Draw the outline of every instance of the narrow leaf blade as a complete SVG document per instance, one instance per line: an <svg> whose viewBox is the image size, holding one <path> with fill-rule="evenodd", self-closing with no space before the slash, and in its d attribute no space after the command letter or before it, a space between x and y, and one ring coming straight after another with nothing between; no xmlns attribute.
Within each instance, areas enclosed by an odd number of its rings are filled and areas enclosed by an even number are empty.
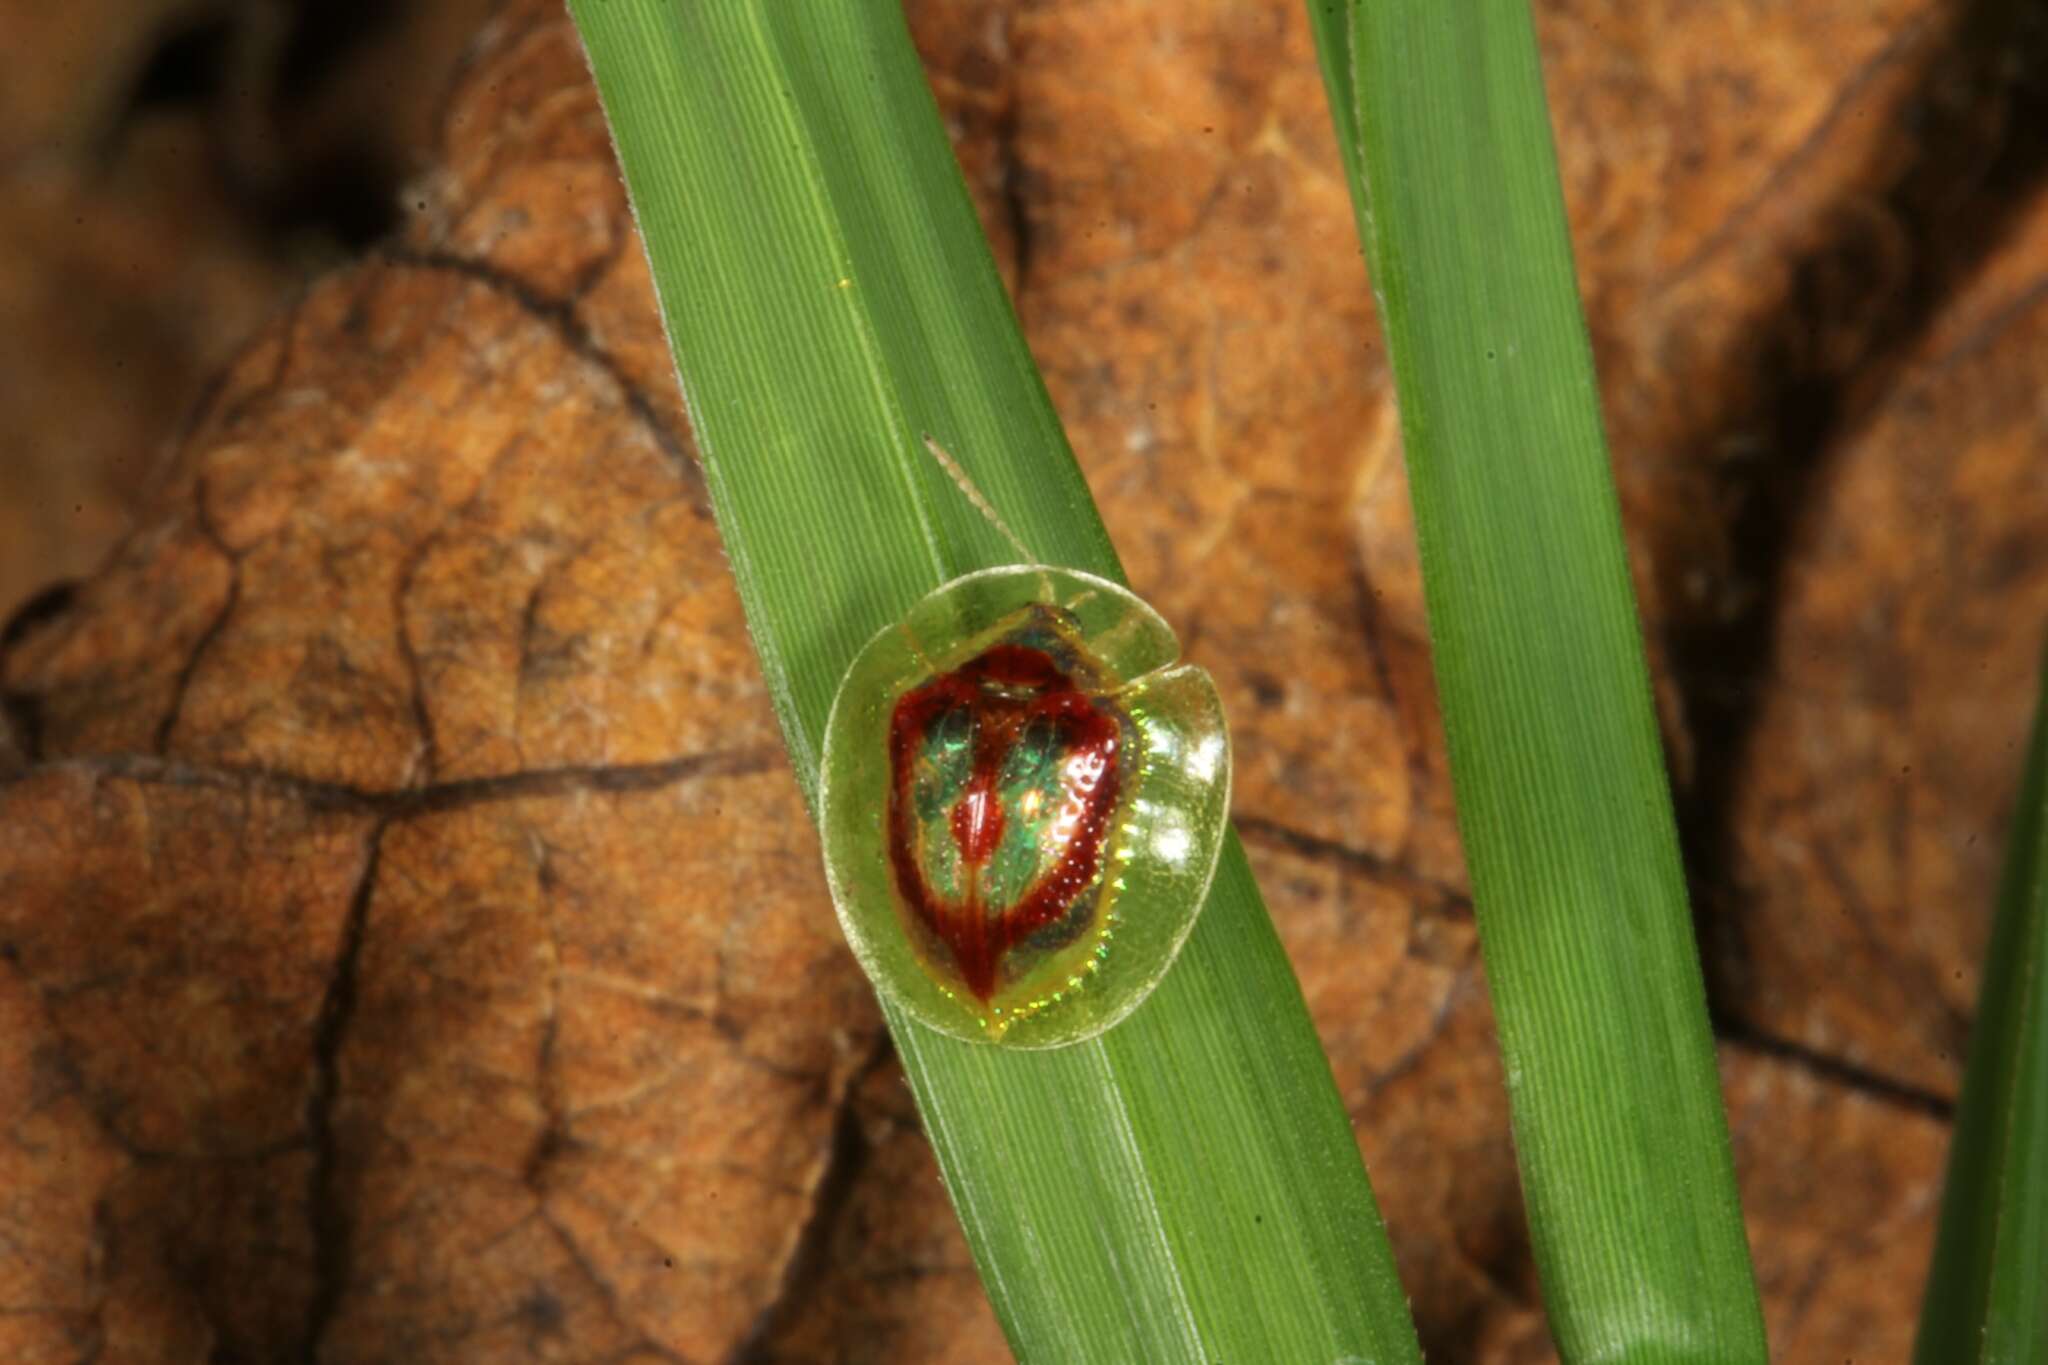
<svg viewBox="0 0 2048 1365"><path fill-rule="evenodd" d="M1951 1148L1939 1230L1916 1343L1915 1360L1923 1365L1975 1362L2007 1364L2048 1359L2048 660L2044 660L2043 687L2014 816Z"/></svg>
<svg viewBox="0 0 2048 1365"><path fill-rule="evenodd" d="M1452 771L1509 1086L1531 1233L1553 1332L1565 1359L1762 1361L1762 1322L1744 1237L1676 837L1566 227L1527 0L1310 0L1394 370Z"/></svg>
<svg viewBox="0 0 2048 1365"><path fill-rule="evenodd" d="M661 0L572 0L635 202L718 518L798 775L815 808L818 742L840 674L865 640L948 576L1015 558L918 447L921 432L938 436L1041 559L1119 578L1119 568L1004 297L914 55L894 6L750 0L683 6ZM1415 1339L1347 1117L1241 850L1232 839L1195 936L1148 1004L1099 1040L1052 1052L1019 1054L949 1042L890 1013L892 1031L983 1279L1018 1356L1042 1361L1418 1359Z"/></svg>

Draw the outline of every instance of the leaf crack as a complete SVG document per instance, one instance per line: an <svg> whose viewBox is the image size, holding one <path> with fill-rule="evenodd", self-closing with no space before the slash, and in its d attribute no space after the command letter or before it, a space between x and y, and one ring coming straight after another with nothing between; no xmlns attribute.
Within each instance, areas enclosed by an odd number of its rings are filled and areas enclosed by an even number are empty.
<svg viewBox="0 0 2048 1365"><path fill-rule="evenodd" d="M228 564L230 577L219 608L194 642L182 663L173 684L172 696L154 734L154 751L160 755L168 753L176 726L182 715L189 689L211 647L222 634L240 602L242 587L242 554L228 544L213 522L208 507L209 483L203 474L196 478L193 487L194 522L201 536Z"/></svg>
<svg viewBox="0 0 2048 1365"><path fill-rule="evenodd" d="M857 1111L859 1093L866 1079L895 1055L888 1034L882 1033L868 1056L847 1079L834 1121L826 1166L816 1182L810 1210L795 1238L775 1293L757 1314L751 1326L727 1356L723 1365L766 1365L775 1358L771 1342L778 1331L811 1296L831 1268L831 1240L849 1206L859 1175L866 1168L870 1154Z"/></svg>
<svg viewBox="0 0 2048 1365"><path fill-rule="evenodd" d="M520 799L559 797L583 793L602 795L644 794L695 779L759 775L776 767L780 752L760 747L709 752L634 764L566 765L449 781L416 787L368 788L250 766L201 764L145 754L123 753L53 760L0 776L1 789L40 773L81 770L101 780L124 780L146 785L243 793L253 789L298 799L314 810L367 814L388 824Z"/></svg>
<svg viewBox="0 0 2048 1365"><path fill-rule="evenodd" d="M393 267L445 273L476 283L506 299L551 330L570 351L600 371L617 386L625 406L679 471L688 476L696 496L692 502L701 515L709 515L700 465L688 434L678 436L663 420L647 392L634 382L610 352L600 345L575 309L575 298L555 299L540 293L527 282L486 262L447 251L388 246L379 257Z"/></svg>
<svg viewBox="0 0 2048 1365"><path fill-rule="evenodd" d="M1473 911L1470 893L1461 887L1415 873L1392 858L1300 830L1268 818L1240 814L1233 819L1238 833L1248 843L1281 848L1312 861L1336 862L1413 897L1420 912L1460 918L1470 917Z"/></svg>
<svg viewBox="0 0 2048 1365"><path fill-rule="evenodd" d="M358 971L381 858L382 841L390 821L382 821L369 832L362 871L349 903L335 959L315 1022L312 1082L306 1104L306 1125L314 1155L308 1182L308 1212L313 1243L314 1279L300 1355L310 1365L318 1361L321 1344L336 1314L345 1288L354 1226L339 1186L339 1151L334 1122L340 1079L338 1058L357 1005Z"/></svg>
<svg viewBox="0 0 2048 1365"><path fill-rule="evenodd" d="M1955 1098L1762 1030L1724 1008L1710 1006L1710 1015L1716 1039L1727 1046L1765 1056L1805 1072L1822 1083L1837 1086L1875 1102L1947 1123L1953 1123L1956 1103Z"/></svg>

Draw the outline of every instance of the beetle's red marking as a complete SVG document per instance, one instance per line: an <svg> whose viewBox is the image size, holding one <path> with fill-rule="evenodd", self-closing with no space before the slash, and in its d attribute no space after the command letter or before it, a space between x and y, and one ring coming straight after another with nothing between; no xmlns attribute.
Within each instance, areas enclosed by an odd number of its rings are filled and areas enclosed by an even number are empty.
<svg viewBox="0 0 2048 1365"><path fill-rule="evenodd" d="M893 711L890 734L891 781L887 815L889 851L898 891L920 920L951 952L963 983L985 1005L995 993L1001 960L1015 945L1063 917L1098 875L1107 828L1119 794L1118 720L1091 701L1047 653L1027 646L1003 643L902 696ZM1027 725L1035 720L1053 724L1062 756L1064 801L1052 827L1063 848L1058 859L1014 904L992 911L981 902L981 878L1002 840L1005 820L997 787L1006 759ZM970 710L975 723L971 775L948 814L948 825L963 863L967 893L962 901L950 901L935 894L918 862L912 788L918 748L936 721L960 706Z"/></svg>

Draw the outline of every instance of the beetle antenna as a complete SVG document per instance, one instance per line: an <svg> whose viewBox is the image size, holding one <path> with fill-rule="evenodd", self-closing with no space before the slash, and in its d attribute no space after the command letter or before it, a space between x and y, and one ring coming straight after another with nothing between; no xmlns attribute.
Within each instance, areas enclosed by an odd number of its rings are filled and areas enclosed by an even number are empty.
<svg viewBox="0 0 2048 1365"><path fill-rule="evenodd" d="M1023 563L1038 564L1038 560L1000 516L956 460L927 433L922 438L926 449L948 475L966 498L1019 554Z"/></svg>

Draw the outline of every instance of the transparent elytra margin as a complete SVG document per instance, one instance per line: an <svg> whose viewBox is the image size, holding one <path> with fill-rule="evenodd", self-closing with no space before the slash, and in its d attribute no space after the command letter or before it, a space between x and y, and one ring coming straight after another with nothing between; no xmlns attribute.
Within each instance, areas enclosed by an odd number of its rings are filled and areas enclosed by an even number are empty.
<svg viewBox="0 0 2048 1365"><path fill-rule="evenodd" d="M1231 757L1220 699L1206 671L1178 661L1178 642L1160 615L1118 583L1071 570L1024 564L972 573L940 587L864 647L843 679L826 726L820 808L827 875L842 929L879 993L924 1025L958 1038L1028 1048L1057 1047L1093 1037L1134 1011L1169 970L1206 900L1227 825ZM1069 696L1055 707L1044 697L1077 692L1096 721L1077 724L1096 744L1073 743L1034 765L1028 721L998 753L974 749L975 726L997 730L979 709L969 719L924 700L971 685L989 690L991 715L1034 706L1080 717L1084 708ZM1049 658L1059 678L1018 683L987 660L1023 658L1017 650ZM1096 857L1079 857L1090 821L1077 815L1096 791L1113 784L1115 798L1102 809ZM968 792L957 766L962 743L979 756L980 787ZM1020 909L1037 910L1040 922L1009 942Z"/></svg>

